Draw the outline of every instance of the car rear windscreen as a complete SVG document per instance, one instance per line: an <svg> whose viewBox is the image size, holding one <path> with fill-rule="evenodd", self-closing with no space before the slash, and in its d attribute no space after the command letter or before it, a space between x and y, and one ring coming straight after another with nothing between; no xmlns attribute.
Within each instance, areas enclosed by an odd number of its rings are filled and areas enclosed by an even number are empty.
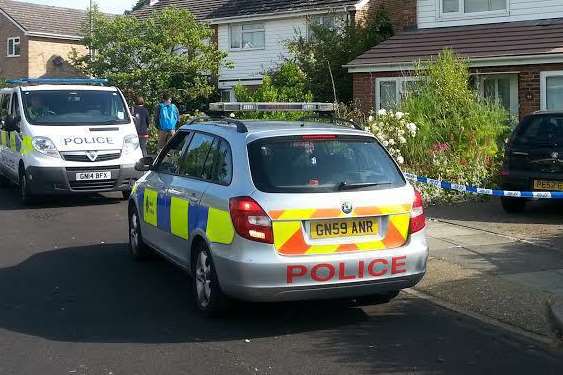
<svg viewBox="0 0 563 375"><path fill-rule="evenodd" d="M514 134L512 141L515 144L519 145L542 146L550 146L563 145L563 114L542 114L528 117L519 125Z"/></svg>
<svg viewBox="0 0 563 375"><path fill-rule="evenodd" d="M270 138L252 142L248 146L249 157L253 181L255 185L260 191L272 193L313 193L359 190L372 190L405 186L405 181L395 163L379 143L371 137L324 135L307 136Z"/></svg>

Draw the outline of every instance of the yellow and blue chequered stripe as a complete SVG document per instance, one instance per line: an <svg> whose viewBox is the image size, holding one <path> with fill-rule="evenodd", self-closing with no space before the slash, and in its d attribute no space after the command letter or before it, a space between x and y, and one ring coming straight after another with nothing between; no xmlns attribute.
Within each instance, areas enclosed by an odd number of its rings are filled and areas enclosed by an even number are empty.
<svg viewBox="0 0 563 375"><path fill-rule="evenodd" d="M143 211L143 220L147 223L173 235L187 240L190 234L197 230L205 232L210 242L225 244L232 244L234 237L234 229L229 212L193 203L186 200L161 194L158 191L141 187L138 187L135 191L138 202L143 202L142 213Z"/></svg>

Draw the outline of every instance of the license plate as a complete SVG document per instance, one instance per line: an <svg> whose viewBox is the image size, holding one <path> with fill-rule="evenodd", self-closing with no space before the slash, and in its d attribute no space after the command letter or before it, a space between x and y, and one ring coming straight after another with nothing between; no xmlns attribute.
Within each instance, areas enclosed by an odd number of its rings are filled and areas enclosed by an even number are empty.
<svg viewBox="0 0 563 375"><path fill-rule="evenodd" d="M536 190L557 191L563 191L563 182L555 181L535 180L534 183L534 189Z"/></svg>
<svg viewBox="0 0 563 375"><path fill-rule="evenodd" d="M93 171L91 172L87 172L77 173L76 176L76 180L78 181L91 180L110 180L111 178L111 172L105 171Z"/></svg>
<svg viewBox="0 0 563 375"><path fill-rule="evenodd" d="M372 218L361 218L359 219L333 220L312 221L310 225L310 234L312 239L323 239L347 237L377 235L379 231L378 228L378 219Z"/></svg>

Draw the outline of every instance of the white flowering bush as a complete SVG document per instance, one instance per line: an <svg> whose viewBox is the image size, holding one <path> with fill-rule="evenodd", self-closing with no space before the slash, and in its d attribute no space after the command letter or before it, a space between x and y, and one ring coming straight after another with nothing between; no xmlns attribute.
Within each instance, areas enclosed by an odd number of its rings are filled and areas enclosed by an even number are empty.
<svg viewBox="0 0 563 375"><path fill-rule="evenodd" d="M386 147L388 151L400 165L405 164L403 152L408 143L416 137L418 129L417 125L409 120L409 114L398 111L396 112L382 109L373 115L369 116L366 129L375 135L378 140Z"/></svg>

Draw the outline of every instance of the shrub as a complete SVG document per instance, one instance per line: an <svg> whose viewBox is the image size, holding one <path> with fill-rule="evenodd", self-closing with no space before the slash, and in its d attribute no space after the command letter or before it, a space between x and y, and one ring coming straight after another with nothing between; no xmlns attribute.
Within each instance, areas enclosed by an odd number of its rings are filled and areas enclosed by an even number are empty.
<svg viewBox="0 0 563 375"><path fill-rule="evenodd" d="M263 82L257 89L253 90L239 84L234 88L236 97L239 102L311 102L313 99L313 95L306 87L306 76L296 63L290 62L286 62L264 75ZM294 113L274 112L270 113L258 112L248 112L250 113L237 114L236 117L247 118L294 120L304 117L305 113Z"/></svg>
<svg viewBox="0 0 563 375"><path fill-rule="evenodd" d="M445 50L433 61L418 65L415 75L418 79L400 107L403 112L408 114L408 118L418 126L418 134L415 141L408 142L403 150L406 168L415 173L443 179L462 184L481 185L493 184L498 173L502 151L501 145L509 130L509 114L498 103L485 100L469 84L470 73L466 61L458 57L451 51Z"/></svg>

